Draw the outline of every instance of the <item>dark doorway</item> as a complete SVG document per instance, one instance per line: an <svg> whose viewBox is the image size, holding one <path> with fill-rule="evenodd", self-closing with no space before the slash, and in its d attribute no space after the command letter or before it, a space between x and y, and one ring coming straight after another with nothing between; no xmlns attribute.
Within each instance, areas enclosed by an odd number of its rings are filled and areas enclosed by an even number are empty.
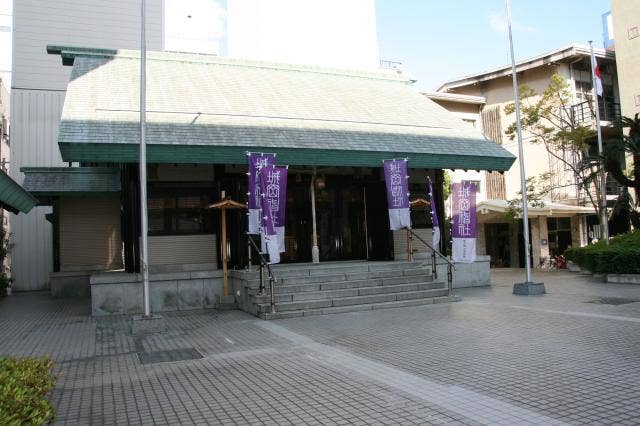
<svg viewBox="0 0 640 426"><path fill-rule="evenodd" d="M509 232L509 223L490 223L485 225L485 240L486 250L491 259L491 267L499 268L500 267L511 267L511 252Z"/></svg>
<svg viewBox="0 0 640 426"><path fill-rule="evenodd" d="M522 268L526 268L525 261L525 251L523 225L523 221L518 219L518 245L519 263L518 267ZM534 268L533 261L532 239L531 226L531 222L529 222L529 243L530 265Z"/></svg>
<svg viewBox="0 0 640 426"><path fill-rule="evenodd" d="M376 182L370 182L365 185L366 205L366 211L368 255L368 260L389 260L393 258L392 234L389 228L389 220L387 207L386 190L384 182L378 181Z"/></svg>
<svg viewBox="0 0 640 426"><path fill-rule="evenodd" d="M312 233L311 212L310 189L310 176L303 176L299 174L291 176L288 183L287 194L287 201L285 221L285 252L282 258L284 262L308 262L312 261L311 250L312 243L311 238Z"/></svg>
<svg viewBox="0 0 640 426"><path fill-rule="evenodd" d="M324 188L316 186L316 209L318 240L321 261L366 259L365 237L364 192L362 186L343 176L331 176L324 179Z"/></svg>

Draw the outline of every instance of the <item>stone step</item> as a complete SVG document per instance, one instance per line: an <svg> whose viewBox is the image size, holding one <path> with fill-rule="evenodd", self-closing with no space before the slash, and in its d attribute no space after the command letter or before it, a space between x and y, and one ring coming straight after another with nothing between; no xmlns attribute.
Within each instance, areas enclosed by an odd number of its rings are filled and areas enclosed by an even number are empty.
<svg viewBox="0 0 640 426"><path fill-rule="evenodd" d="M413 291L441 289L445 287L444 283L440 282L420 282L418 283L399 284L379 286L350 288L335 290L329 290L294 292L285 292L288 288L279 289L282 293L276 293L275 303L292 302L323 299L331 299L380 294L407 292ZM270 295L266 294L262 296L255 295L253 300L256 303L268 304L270 300Z"/></svg>
<svg viewBox="0 0 640 426"><path fill-rule="evenodd" d="M347 297L298 301L284 302L276 304L276 310L280 312L315 309L380 303L409 300L414 299L440 297L448 294L448 289L444 288L434 289L414 291L403 291L392 293L387 293ZM270 305L267 303L257 303L258 314L270 311Z"/></svg>
<svg viewBox="0 0 640 426"><path fill-rule="evenodd" d="M356 272L342 272L336 273L330 269L326 270L324 274L304 275L289 275L281 276L277 271L273 271L279 285L302 284L334 282L354 280L361 280L375 278L386 278L411 275L431 275L431 267L412 267L414 268L403 269L383 270ZM258 287L260 282L257 272L255 276L247 280L248 284L252 287Z"/></svg>
<svg viewBox="0 0 640 426"><path fill-rule="evenodd" d="M315 292L319 291L338 290L380 286L385 286L398 284L419 283L428 283L433 282L432 274L426 275L413 275L389 278L383 278L365 279L346 281L328 282L324 282L305 284L288 284L282 285L279 281L276 285L276 295L283 293ZM254 295L257 291L256 287L250 292ZM267 294L269 292L268 285L266 287Z"/></svg>
<svg viewBox="0 0 640 426"><path fill-rule="evenodd" d="M274 319L280 319L321 315L344 313L363 311L385 309L407 307L459 301L461 299L457 296L439 296L435 297L386 302L332 307L328 307L309 309L305 309L286 311L279 311L273 314L266 312L259 313L260 318L267 320Z"/></svg>

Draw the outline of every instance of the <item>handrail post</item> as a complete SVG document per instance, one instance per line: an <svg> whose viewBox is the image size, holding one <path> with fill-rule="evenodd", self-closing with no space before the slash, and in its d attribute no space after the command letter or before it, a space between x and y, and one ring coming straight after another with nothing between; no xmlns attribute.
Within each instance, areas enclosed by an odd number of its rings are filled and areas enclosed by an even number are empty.
<svg viewBox="0 0 640 426"><path fill-rule="evenodd" d="M436 253L435 248L432 248L432 279L435 280L437 279L437 270Z"/></svg>
<svg viewBox="0 0 640 426"><path fill-rule="evenodd" d="M260 284L259 287L259 294L262 295L264 294L265 285L264 284L264 270L262 262L260 262L259 271Z"/></svg>
<svg viewBox="0 0 640 426"><path fill-rule="evenodd" d="M447 278L448 284L448 293L449 297L451 297L453 292L452 278L452 265L450 264L448 264Z"/></svg>
<svg viewBox="0 0 640 426"><path fill-rule="evenodd" d="M271 274L270 279L270 304L271 314L275 314L276 313L275 304L275 280Z"/></svg>

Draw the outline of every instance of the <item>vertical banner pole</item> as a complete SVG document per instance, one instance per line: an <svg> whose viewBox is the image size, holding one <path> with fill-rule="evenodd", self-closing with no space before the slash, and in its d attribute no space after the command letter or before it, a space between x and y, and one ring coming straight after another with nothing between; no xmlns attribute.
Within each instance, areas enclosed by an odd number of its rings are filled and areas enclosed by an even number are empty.
<svg viewBox="0 0 640 426"><path fill-rule="evenodd" d="M141 50L140 73L140 151L139 160L141 216L141 224L142 252L141 258L143 278L144 315L149 317L151 313L150 306L149 283L148 258L148 229L147 206L147 189L146 146L146 59L145 4L146 0L141 0Z"/></svg>
<svg viewBox="0 0 640 426"><path fill-rule="evenodd" d="M317 237L316 213L315 190L315 179L316 175L315 170L311 178L310 189L311 197L312 219L312 263L319 263L319 253Z"/></svg>
<svg viewBox="0 0 640 426"><path fill-rule="evenodd" d="M600 171L600 191L601 195L600 199L601 219L602 226L601 233L602 237L607 245L609 245L609 238L608 219L606 203L606 175L603 154L603 147L598 94L596 82L596 71L594 67L596 63L595 57L593 49L592 41L589 41L591 58L592 87L596 124L597 137Z"/></svg>
<svg viewBox="0 0 640 426"><path fill-rule="evenodd" d="M522 199L523 219L523 230L525 250L526 280L527 283L532 282L530 255L529 228L528 213L525 166L523 146L521 130L520 107L517 80L513 43L511 24L510 0L506 0L506 5L509 41L510 45L510 52L512 64L512 79L515 107L517 135L519 154L519 161Z"/></svg>

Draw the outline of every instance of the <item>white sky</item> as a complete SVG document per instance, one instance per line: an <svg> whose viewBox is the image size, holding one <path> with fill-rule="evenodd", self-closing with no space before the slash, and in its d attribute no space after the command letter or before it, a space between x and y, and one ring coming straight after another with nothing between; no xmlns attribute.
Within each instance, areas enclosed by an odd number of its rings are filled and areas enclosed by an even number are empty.
<svg viewBox="0 0 640 426"><path fill-rule="evenodd" d="M277 62L332 66L341 68L376 69L379 63L374 0L165 0L165 49L204 53L213 53L226 56Z"/></svg>
<svg viewBox="0 0 640 426"><path fill-rule="evenodd" d="M221 54L221 41L225 34L226 16L225 11L218 0L165 0L165 50L201 53Z"/></svg>
<svg viewBox="0 0 640 426"><path fill-rule="evenodd" d="M330 66L342 68L371 69L377 68L379 63L374 0L227 0L228 55L232 57L256 59L269 61Z"/></svg>

